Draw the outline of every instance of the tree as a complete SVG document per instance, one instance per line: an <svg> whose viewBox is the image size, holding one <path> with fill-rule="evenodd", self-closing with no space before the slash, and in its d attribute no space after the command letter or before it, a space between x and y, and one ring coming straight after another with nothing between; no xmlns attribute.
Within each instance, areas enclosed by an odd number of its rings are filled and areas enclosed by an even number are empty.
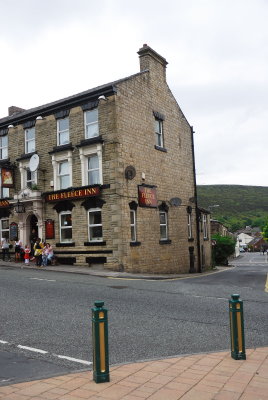
<svg viewBox="0 0 268 400"><path fill-rule="evenodd" d="M264 240L268 241L268 224L264 226L263 232L263 236Z"/></svg>
<svg viewBox="0 0 268 400"><path fill-rule="evenodd" d="M212 236L212 241L213 239L216 243L213 247L213 254L214 262L219 265L228 265L228 257L232 255L234 253L235 249L235 244L236 244L235 240L230 237L217 234Z"/></svg>

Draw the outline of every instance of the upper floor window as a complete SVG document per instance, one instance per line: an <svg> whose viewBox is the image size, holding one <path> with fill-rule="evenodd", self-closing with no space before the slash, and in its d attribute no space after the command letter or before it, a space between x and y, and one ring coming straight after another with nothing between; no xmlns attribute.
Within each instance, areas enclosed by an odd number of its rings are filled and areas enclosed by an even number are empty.
<svg viewBox="0 0 268 400"><path fill-rule="evenodd" d="M160 240L168 240L168 225L167 212L163 211L160 211L159 215L160 217Z"/></svg>
<svg viewBox="0 0 268 400"><path fill-rule="evenodd" d="M79 152L81 164L82 180L82 186L98 184L103 184L102 169L102 144L98 143L97 144L89 145L79 148Z"/></svg>
<svg viewBox="0 0 268 400"><path fill-rule="evenodd" d="M96 107L95 109L88 111L85 112L85 137L87 139L98 136L99 134L98 114L98 110Z"/></svg>
<svg viewBox="0 0 268 400"><path fill-rule="evenodd" d="M59 216L60 222L59 220L60 226L60 242L72 242L72 215L70 211L64 211L59 214Z"/></svg>
<svg viewBox="0 0 268 400"><path fill-rule="evenodd" d="M25 172L26 174L26 185L27 187L32 189L33 187L33 186L37 185L37 173L36 171L32 171L28 168L27 167Z"/></svg>
<svg viewBox="0 0 268 400"><path fill-rule="evenodd" d="M65 117L67 118L58 119L57 122L57 144L60 145L68 144L69 142L69 117Z"/></svg>
<svg viewBox="0 0 268 400"><path fill-rule="evenodd" d="M87 165L88 169L87 170L88 180L88 184L91 185L100 183L100 173L99 162L99 158L97 154L93 154L88 156L88 160Z"/></svg>
<svg viewBox="0 0 268 400"><path fill-rule="evenodd" d="M97 209L91 209L88 211L89 231L89 241L92 242L97 241L101 241L103 240L102 227L102 221L101 210L96 208Z"/></svg>
<svg viewBox="0 0 268 400"><path fill-rule="evenodd" d="M25 129L25 153L31 153L35 151L35 127L31 127L33 128Z"/></svg>
<svg viewBox="0 0 268 400"><path fill-rule="evenodd" d="M58 163L58 177L59 189L65 189L69 187L70 185L70 169L68 160L65 160Z"/></svg>
<svg viewBox="0 0 268 400"><path fill-rule="evenodd" d="M0 137L0 159L4 159L8 158L8 137L7 135L5 136Z"/></svg>
<svg viewBox="0 0 268 400"><path fill-rule="evenodd" d="M156 145L160 147L164 147L163 136L163 121L157 118L155 118L155 133Z"/></svg>

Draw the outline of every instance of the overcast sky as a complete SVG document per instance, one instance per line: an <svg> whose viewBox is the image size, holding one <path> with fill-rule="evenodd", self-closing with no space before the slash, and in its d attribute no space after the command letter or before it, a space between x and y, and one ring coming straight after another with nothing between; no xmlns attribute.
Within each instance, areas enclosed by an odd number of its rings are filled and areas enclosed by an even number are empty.
<svg viewBox="0 0 268 400"><path fill-rule="evenodd" d="M103 0L0 0L0 60L0 117L5 117L9 106L14 105L27 109L69 96L105 83L139 72L138 50L145 42L168 60L167 81L186 117L195 130L195 147L197 184L234 184L268 186L268 142L267 137L268 113L268 0Z"/></svg>

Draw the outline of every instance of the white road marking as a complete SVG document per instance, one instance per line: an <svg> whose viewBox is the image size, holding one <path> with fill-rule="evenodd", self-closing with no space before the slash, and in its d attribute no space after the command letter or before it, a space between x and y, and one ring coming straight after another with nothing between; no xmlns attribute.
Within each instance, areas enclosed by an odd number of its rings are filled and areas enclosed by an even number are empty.
<svg viewBox="0 0 268 400"><path fill-rule="evenodd" d="M200 298L211 299L213 299L225 300L226 301L229 299L227 298L222 298L220 297L216 298L218 297L206 296L194 295L190 297Z"/></svg>
<svg viewBox="0 0 268 400"><path fill-rule="evenodd" d="M8 344L8 342L6 341L0 340L0 343L4 344Z"/></svg>
<svg viewBox="0 0 268 400"><path fill-rule="evenodd" d="M59 355L53 354L57 357L61 359L64 359L75 362L87 365L92 365L92 362L87 361L83 360L70 357L61 355Z"/></svg>
<svg viewBox="0 0 268 400"><path fill-rule="evenodd" d="M47 354L49 352L39 349L26 346L19 345L16 347L23 349L31 351L36 352L43 354Z"/></svg>
<svg viewBox="0 0 268 400"><path fill-rule="evenodd" d="M35 278L28 278L32 280L47 281L52 282L56 282L56 280L49 279Z"/></svg>

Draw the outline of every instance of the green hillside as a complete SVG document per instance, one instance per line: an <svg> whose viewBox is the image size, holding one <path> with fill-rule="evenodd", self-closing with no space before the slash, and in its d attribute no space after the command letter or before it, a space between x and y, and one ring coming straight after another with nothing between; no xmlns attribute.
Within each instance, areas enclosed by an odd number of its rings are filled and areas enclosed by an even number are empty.
<svg viewBox="0 0 268 400"><path fill-rule="evenodd" d="M218 220L230 228L231 231L235 231L248 225L262 227L268 222L268 187L258 186L226 185L199 185L197 188L199 206L211 210L212 214L212 218ZM210 207L215 205L219 205L219 207Z"/></svg>

